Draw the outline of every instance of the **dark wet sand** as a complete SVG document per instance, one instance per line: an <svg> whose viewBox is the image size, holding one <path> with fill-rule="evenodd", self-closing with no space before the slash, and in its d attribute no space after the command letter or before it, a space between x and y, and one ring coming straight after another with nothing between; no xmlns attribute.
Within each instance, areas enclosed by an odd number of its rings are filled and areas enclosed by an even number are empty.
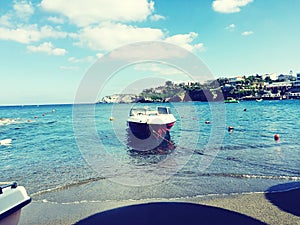
<svg viewBox="0 0 300 225"><path fill-rule="evenodd" d="M298 206L300 197L300 189L295 189L286 192L270 193L260 193L229 195L210 197L185 198L174 200L163 199L130 201L113 201L91 202L79 202L60 204L48 202L40 202L34 201L22 210L20 225L44 225L49 224L64 225L75 224L79 225L90 224L124 224L137 225L184 224L266 224L300 225L300 207Z"/></svg>

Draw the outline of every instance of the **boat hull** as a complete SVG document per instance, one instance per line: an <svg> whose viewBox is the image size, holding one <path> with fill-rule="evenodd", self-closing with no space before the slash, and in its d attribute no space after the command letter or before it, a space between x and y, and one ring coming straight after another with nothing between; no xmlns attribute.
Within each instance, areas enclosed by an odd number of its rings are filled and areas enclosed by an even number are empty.
<svg viewBox="0 0 300 225"><path fill-rule="evenodd" d="M168 133L175 123L176 122L172 122L167 124L151 124L132 122L128 122L128 125L132 133L136 138L143 139L149 138L152 135L156 136L158 138L165 138L166 134Z"/></svg>
<svg viewBox="0 0 300 225"><path fill-rule="evenodd" d="M17 225L19 222L20 217L21 213L21 209L13 213L0 220L0 225Z"/></svg>
<svg viewBox="0 0 300 225"><path fill-rule="evenodd" d="M129 125L130 130L134 136L140 139L144 139L148 138L151 134L150 128L148 124L144 123L128 122L128 127Z"/></svg>
<svg viewBox="0 0 300 225"><path fill-rule="evenodd" d="M25 188L21 186L17 186L16 182L11 184L0 186L0 225L17 225L19 221L21 210L23 207L31 202L31 198L27 195Z"/></svg>

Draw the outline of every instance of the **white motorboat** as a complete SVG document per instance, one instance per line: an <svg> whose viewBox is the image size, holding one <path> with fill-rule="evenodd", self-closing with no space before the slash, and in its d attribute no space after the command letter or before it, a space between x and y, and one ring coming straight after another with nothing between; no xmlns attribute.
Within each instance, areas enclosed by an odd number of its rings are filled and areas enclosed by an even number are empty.
<svg viewBox="0 0 300 225"><path fill-rule="evenodd" d="M132 108L130 111L129 117L127 120L128 125L131 131L137 138L144 139L149 137L153 133L157 135L163 136L166 132L168 134L173 125L175 124L176 120L171 111L169 107L160 106L153 110L149 109L148 107L140 108Z"/></svg>
<svg viewBox="0 0 300 225"><path fill-rule="evenodd" d="M17 225L21 214L21 210L23 207L31 202L31 198L28 196L26 191L24 187L22 186L17 186L16 182L9 184L4 184L0 186L0 225Z"/></svg>

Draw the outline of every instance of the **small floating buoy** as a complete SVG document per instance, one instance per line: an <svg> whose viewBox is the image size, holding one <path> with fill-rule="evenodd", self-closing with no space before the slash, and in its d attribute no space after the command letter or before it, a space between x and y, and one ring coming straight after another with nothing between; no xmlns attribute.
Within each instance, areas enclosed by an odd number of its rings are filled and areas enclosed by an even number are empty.
<svg viewBox="0 0 300 225"><path fill-rule="evenodd" d="M110 117L109 119L110 121L114 121L114 117Z"/></svg>
<svg viewBox="0 0 300 225"><path fill-rule="evenodd" d="M280 137L279 134L275 134L274 136L274 140L277 141L279 141Z"/></svg>
<svg viewBox="0 0 300 225"><path fill-rule="evenodd" d="M234 130L234 127L230 126L228 126L228 131L231 132Z"/></svg>

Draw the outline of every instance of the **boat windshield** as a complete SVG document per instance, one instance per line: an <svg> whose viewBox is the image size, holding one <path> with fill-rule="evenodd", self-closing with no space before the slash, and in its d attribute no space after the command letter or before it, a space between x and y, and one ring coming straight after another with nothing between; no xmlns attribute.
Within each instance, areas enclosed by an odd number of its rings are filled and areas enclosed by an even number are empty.
<svg viewBox="0 0 300 225"><path fill-rule="evenodd" d="M157 109L155 110L151 110L148 108L133 108L130 110L130 114L129 114L130 116L143 115L152 116L156 116L160 114L161 115L171 114L170 109L167 107L157 107Z"/></svg>
<svg viewBox="0 0 300 225"><path fill-rule="evenodd" d="M157 110L159 114L170 114L170 109L166 107L157 107Z"/></svg>
<svg viewBox="0 0 300 225"><path fill-rule="evenodd" d="M146 109L142 108L132 108L130 112L130 116L141 115L146 115Z"/></svg>

